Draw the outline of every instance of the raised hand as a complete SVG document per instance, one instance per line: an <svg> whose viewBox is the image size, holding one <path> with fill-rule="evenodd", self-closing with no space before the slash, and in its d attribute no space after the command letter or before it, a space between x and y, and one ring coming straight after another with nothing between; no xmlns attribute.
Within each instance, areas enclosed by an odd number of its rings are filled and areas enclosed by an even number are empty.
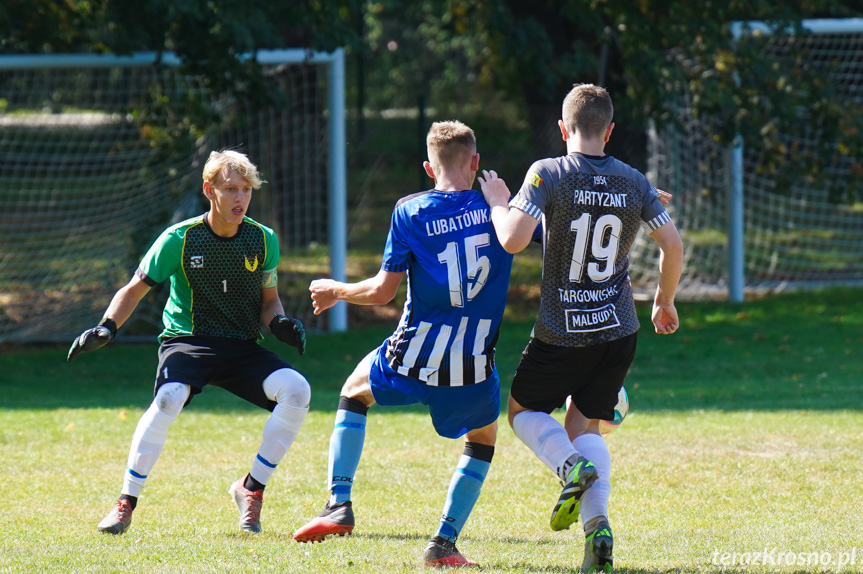
<svg viewBox="0 0 863 574"><path fill-rule="evenodd" d="M483 170L483 175L478 178L484 198L489 205L493 207L496 205L507 205L511 197L510 191L504 181L498 177L495 171L491 171Z"/></svg>

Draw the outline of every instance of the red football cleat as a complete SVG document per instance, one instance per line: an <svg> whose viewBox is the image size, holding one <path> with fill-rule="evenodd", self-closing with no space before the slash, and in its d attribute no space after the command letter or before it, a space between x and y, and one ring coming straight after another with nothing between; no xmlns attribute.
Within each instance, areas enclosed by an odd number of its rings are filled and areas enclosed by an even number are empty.
<svg viewBox="0 0 863 574"><path fill-rule="evenodd" d="M128 529L132 520L132 507L130 502L124 498L117 501L115 506L103 520L98 523L98 530L101 532L115 534L124 534Z"/></svg>
<svg viewBox="0 0 863 574"><path fill-rule="evenodd" d="M351 533L354 528L355 522L351 501L347 501L332 506L328 503L321 514L296 531L293 535L293 539L298 542L322 542L327 536L336 535L343 536Z"/></svg>
<svg viewBox="0 0 863 574"><path fill-rule="evenodd" d="M262 531L260 520L263 498L263 490L250 491L244 487L245 476L230 486L228 493L232 496L239 511L239 529L248 532L258 533Z"/></svg>
<svg viewBox="0 0 863 574"><path fill-rule="evenodd" d="M435 567L478 567L478 563L464 557L457 549L454 543L437 536L435 536L429 543L424 552L424 562L426 566Z"/></svg>

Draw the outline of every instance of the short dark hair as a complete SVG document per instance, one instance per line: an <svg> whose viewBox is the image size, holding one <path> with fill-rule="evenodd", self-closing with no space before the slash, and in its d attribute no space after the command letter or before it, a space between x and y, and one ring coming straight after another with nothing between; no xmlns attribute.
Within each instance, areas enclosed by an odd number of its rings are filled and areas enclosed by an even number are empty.
<svg viewBox="0 0 863 574"><path fill-rule="evenodd" d="M613 117L613 104L610 96L604 88L591 84L577 84L565 97L562 108L562 119L567 130L571 134L579 132L588 137L594 138L603 136L607 127L611 124Z"/></svg>

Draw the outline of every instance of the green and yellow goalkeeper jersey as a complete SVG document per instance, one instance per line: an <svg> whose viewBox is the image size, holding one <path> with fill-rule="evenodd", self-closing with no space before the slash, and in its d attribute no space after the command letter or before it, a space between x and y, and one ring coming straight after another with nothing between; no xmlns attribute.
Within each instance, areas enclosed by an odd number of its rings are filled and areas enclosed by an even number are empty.
<svg viewBox="0 0 863 574"><path fill-rule="evenodd" d="M220 237L211 230L204 214L169 227L157 239L145 255L135 275L151 287L170 278L170 295L163 312L164 329L159 338L189 335L249 340L260 340L262 288L276 286L276 269L279 258L278 241L273 230L246 217L239 227L237 234L230 238Z"/></svg>

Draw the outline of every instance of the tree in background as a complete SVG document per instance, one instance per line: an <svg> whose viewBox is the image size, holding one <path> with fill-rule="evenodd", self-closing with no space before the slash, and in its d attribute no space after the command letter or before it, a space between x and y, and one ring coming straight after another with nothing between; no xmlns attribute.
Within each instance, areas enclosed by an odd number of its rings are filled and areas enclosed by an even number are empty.
<svg viewBox="0 0 863 574"><path fill-rule="evenodd" d="M764 149L765 168L786 177L817 177L837 153L858 158L863 150L863 117L859 105L843 100L821 70L801 61L777 62L763 56L763 39L755 35L735 43L728 27L735 21L765 20L779 29L797 28L803 18L854 16L860 9L853 0L807 0L779 5L770 0L689 1L569 0L330 0L315 2L255 2L251 0L8 0L0 5L0 53L93 51L126 54L139 50L174 51L185 64L183 71L204 75L214 89L246 98L279 98L279 87L268 81L253 59L238 60L237 55L270 48L303 47L326 50L345 45L358 78L349 95L364 109L434 107L441 117L476 110L514 124L525 121L534 133L534 158L562 149L554 124L562 98L574 82L594 82L607 86L615 98L619 140L644 131L648 118L665 125L675 122L681 94L687 91L695 115L716 118L716 140L724 144L740 133L748 145ZM823 143L815 155L802 155L782 144L781 133L795 133L804 117ZM214 119L201 109L182 118L187 125L206 125ZM863 166L857 165L857 177L863 177ZM638 166L638 158L623 156Z"/></svg>
<svg viewBox="0 0 863 574"><path fill-rule="evenodd" d="M251 104L277 101L284 97L279 85L265 74L253 56L239 59L238 55L252 55L259 50L289 47L328 51L359 42L350 20L361 0L328 0L324 2L258 2L251 0L64 0L8 0L0 5L0 53L109 53L127 55L140 51L173 52L182 62L180 73L203 76L211 90ZM190 100L175 120L173 128L155 133L147 129L147 119L163 102L159 86L153 86L153 98L135 111L144 132L170 149L172 141L200 135L225 115L224 109L218 113L199 102Z"/></svg>
<svg viewBox="0 0 863 574"><path fill-rule="evenodd" d="M187 71L212 76L213 81L220 84L235 80L253 80L255 65L251 60L238 61L236 56L260 50L288 47L328 51L357 42L351 16L359 9L360 0L328 0L324 2L256 2L252 0L143 0L132 2L125 0L8 0L0 5L0 53L59 53L82 52L128 54L138 51L173 51L188 66Z"/></svg>
<svg viewBox="0 0 863 574"><path fill-rule="evenodd" d="M845 100L826 79L825 69L808 65L803 58L789 62L773 61L762 52L767 37L754 35L735 41L729 28L733 22L764 20L778 31L793 30L801 34L800 22L805 18L850 17L860 12L853 1L809 0L780 6L769 0L731 0L727 2L596 0L477 0L391 0L366 4L363 48L369 56L367 85L375 87L366 101L370 107L396 106L413 107L417 93L428 93L428 103L443 112L473 104L488 113L512 110L506 117L526 119L534 134L534 158L562 150L555 124L562 99L573 83L590 82L605 85L615 97L617 129L611 150L634 135L643 134L649 119L661 126L676 123L682 94L687 93L694 115L714 119L717 142L728 144L739 133L749 146L764 149L764 169L779 175L778 190L795 176L815 177L840 154L859 157L863 140L863 114L859 106ZM814 155L801 154L785 145L780 135L798 132L803 118L820 135L821 149ZM622 149L624 158L639 166L645 158L632 157L644 143L644 137L636 137L634 149Z"/></svg>

